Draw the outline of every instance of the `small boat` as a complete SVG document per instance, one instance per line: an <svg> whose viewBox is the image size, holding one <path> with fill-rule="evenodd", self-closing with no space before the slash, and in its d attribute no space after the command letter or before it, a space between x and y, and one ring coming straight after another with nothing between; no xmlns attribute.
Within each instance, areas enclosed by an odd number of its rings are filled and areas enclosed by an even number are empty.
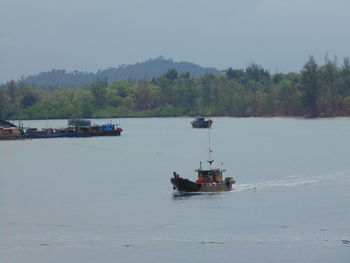
<svg viewBox="0 0 350 263"><path fill-rule="evenodd" d="M205 120L205 118L201 117L199 118L197 118L191 122L193 128L210 128L212 125L213 121L211 119Z"/></svg>
<svg viewBox="0 0 350 263"><path fill-rule="evenodd" d="M182 192L215 192L228 191L232 190L232 186L235 182L235 179L232 177L227 177L223 179L223 172L227 170L216 168L212 168L212 164L215 161L211 159L211 155L212 151L210 144L210 132L211 128L209 126L209 133L208 131L209 139L209 160L207 161L209 164L209 169L202 169L202 162L200 162L200 168L195 170L198 175L196 181L192 181L188 179L180 177L179 173L173 172L173 176L170 180L173 186L173 189Z"/></svg>

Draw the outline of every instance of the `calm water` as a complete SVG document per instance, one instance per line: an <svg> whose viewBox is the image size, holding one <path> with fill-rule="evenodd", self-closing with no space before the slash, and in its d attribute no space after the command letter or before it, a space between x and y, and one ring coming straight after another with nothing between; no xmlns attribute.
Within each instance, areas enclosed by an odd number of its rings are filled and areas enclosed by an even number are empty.
<svg viewBox="0 0 350 263"><path fill-rule="evenodd" d="M169 181L172 171L177 171L183 177L195 178L194 169L198 168L199 162L207 160L208 130L190 128L190 118L153 118L149 119L116 119L124 129L121 137L67 138L0 142L0 259L4 263L31 262L39 263L142 262L318 262L350 262L350 119L253 119L215 118L211 136L214 158L219 166L223 163L227 176L233 176L238 180L232 192L186 196L174 194ZM65 127L66 120L49 121L28 121L23 124L33 127Z"/></svg>

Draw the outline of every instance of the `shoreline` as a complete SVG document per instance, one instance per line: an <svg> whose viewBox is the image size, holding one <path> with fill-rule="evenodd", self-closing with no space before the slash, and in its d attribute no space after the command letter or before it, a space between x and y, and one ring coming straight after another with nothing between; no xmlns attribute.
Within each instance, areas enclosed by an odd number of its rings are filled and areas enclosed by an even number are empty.
<svg viewBox="0 0 350 263"><path fill-rule="evenodd" d="M321 116L317 117L303 116L290 116L276 115L273 115L269 116L243 116L245 117L239 116L211 116L210 118L224 118L247 119L251 118L260 119L282 118L289 119L327 119L346 118L350 118L350 115L344 116ZM140 118L138 119L155 118L195 118L202 115L191 116L189 115L182 115L180 116L145 116L139 117L139 116L117 117L81 117L81 119L133 119ZM43 120L67 120L72 118L44 118L32 119L28 118L30 119L6 119L4 120L15 121L22 121ZM208 118L207 116L202 116Z"/></svg>

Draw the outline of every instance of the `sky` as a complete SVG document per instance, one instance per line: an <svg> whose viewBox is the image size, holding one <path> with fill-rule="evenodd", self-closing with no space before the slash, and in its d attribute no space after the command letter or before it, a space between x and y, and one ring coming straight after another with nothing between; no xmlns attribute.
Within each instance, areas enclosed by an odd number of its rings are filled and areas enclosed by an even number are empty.
<svg viewBox="0 0 350 263"><path fill-rule="evenodd" d="M331 57L337 56L340 66L344 57L350 56L350 0L185 0L6 0L0 0L0 83L55 69L75 70L93 72L125 64L132 64L161 56L178 61L192 62L205 67L215 67L219 69L234 68L244 68L251 63L257 63L272 73L281 72L299 72L311 54L319 64L323 64L326 54Z"/></svg>

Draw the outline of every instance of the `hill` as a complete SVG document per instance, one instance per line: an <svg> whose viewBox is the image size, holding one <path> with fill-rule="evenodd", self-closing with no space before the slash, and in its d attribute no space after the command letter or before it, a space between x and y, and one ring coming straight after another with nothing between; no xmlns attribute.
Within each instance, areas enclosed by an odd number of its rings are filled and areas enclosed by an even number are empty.
<svg viewBox="0 0 350 263"><path fill-rule="evenodd" d="M76 71L68 72L63 69L54 69L48 72L42 72L36 75L31 75L20 81L26 84L33 84L37 86L53 87L54 86L68 86L72 87L90 83L100 78L107 78L108 81L125 80L132 80L151 79L154 77L158 77L166 73L170 69L175 68L179 73L188 72L192 78L200 77L206 73L218 73L219 71L214 68L205 68L193 63L185 62L175 62L171 59L166 59L161 56L154 59L150 59L143 62L132 65L121 65L117 68L111 68L103 70L100 70L96 73Z"/></svg>

